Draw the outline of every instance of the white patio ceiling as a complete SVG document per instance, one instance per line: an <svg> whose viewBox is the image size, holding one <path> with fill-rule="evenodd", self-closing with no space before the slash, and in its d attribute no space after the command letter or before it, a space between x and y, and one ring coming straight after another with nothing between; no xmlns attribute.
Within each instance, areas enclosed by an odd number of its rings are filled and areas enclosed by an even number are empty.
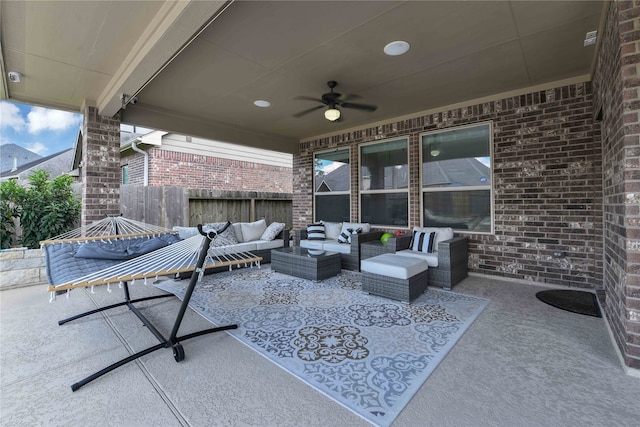
<svg viewBox="0 0 640 427"><path fill-rule="evenodd" d="M114 115L121 107L121 94L138 94L139 102L123 110L123 121L154 128L274 150L296 152L300 140L448 106L507 93L523 93L567 82L589 80L597 46L582 46L586 33L600 28L603 1L424 1L396 2L374 1L246 1L224 2L184 1L45 1L0 1L3 84L0 93L5 99L80 112L83 105L97 105L101 114ZM327 91L326 81L337 80L337 92L359 96L351 101L379 106L375 113L344 109L342 120L334 123L325 120L321 109L295 119L294 114L317 105L311 101L295 100L295 96L319 97ZM384 45L395 40L408 40L412 49L405 55L393 57L383 54ZM22 82L14 83L7 80L9 70L22 73ZM271 108L257 108L253 100L269 100Z"/></svg>

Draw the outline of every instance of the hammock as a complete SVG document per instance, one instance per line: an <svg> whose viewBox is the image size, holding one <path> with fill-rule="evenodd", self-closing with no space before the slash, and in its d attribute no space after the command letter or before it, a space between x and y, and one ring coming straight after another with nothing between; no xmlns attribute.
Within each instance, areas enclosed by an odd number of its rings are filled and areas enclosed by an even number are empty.
<svg viewBox="0 0 640 427"><path fill-rule="evenodd" d="M207 268L252 263L259 265L262 258L249 253L235 253L227 247L210 246L217 236L230 226L229 222L220 230L203 231L202 226L198 225L199 235L175 243L155 241L169 236L175 238L173 231L157 228L151 228L145 224L118 217L106 219L50 240L41 242L47 262L47 271L50 281L49 289L54 300L57 291L90 286L120 282L124 293L124 302L98 308L60 321L59 325L99 312L126 305L158 340L159 344L129 356L71 385L74 391L103 375L131 361L162 348L172 348L175 361L181 362L185 356L181 341L209 333L238 328L236 324L208 329L179 337L177 335L193 291ZM159 298L173 297L173 294L157 295L131 300L127 281L163 275L178 273L186 271L196 271L192 275L171 333L167 339L141 312L133 303ZM97 262L107 262L113 265L71 280L62 279L62 283L55 283L62 273L58 270L65 270L74 263L81 269L91 268ZM96 254L108 257L122 257L117 259L94 259L77 256L84 249L88 249L87 255ZM51 263L56 260L68 262L66 267L56 269ZM143 255L138 255L139 251L145 251L156 245L166 245L160 249L152 250ZM128 257L134 258L122 261Z"/></svg>
<svg viewBox="0 0 640 427"><path fill-rule="evenodd" d="M158 276L172 275L194 271L202 241L208 237L201 234L181 241L176 237L176 232L120 217L104 219L85 228L74 230L52 239L40 242L45 254L47 275L50 283L48 290L51 294L51 301L55 300L56 292L82 287L92 287L97 285L144 279L145 285L150 277L157 280ZM250 252L239 252L231 247L215 246L215 232L203 266L206 270L227 266L231 269L233 265L259 266L262 258Z"/></svg>
<svg viewBox="0 0 640 427"><path fill-rule="evenodd" d="M177 234L176 231L130 219L120 216L114 217L106 217L90 224L67 232L47 240L41 241L41 245L78 241L105 240L121 238L125 237L129 238L145 236L154 236L164 234Z"/></svg>
<svg viewBox="0 0 640 427"><path fill-rule="evenodd" d="M150 277L157 280L158 276L172 275L195 270L199 250L205 237L201 236L194 236L190 238L134 258L76 278L62 283L50 285L48 289L55 300L55 291L68 290L80 287L84 287L142 279L146 280ZM260 266L261 258L250 252L234 252L226 253L225 247L213 247L208 250L204 265L206 269L243 264Z"/></svg>

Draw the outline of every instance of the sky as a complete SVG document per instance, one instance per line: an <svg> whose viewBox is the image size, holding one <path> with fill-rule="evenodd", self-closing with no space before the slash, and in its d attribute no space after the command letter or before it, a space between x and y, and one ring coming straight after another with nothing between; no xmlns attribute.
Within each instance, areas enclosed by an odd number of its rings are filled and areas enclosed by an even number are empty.
<svg viewBox="0 0 640 427"><path fill-rule="evenodd" d="M74 147L79 129L82 123L82 115L58 110L49 109L7 101L0 101L0 144L7 144L12 143L45 157Z"/></svg>

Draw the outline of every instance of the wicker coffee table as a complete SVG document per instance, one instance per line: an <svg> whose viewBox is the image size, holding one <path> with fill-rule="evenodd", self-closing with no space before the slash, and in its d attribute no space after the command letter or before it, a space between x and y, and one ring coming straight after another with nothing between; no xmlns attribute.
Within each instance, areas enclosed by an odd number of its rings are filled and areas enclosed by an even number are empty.
<svg viewBox="0 0 640 427"><path fill-rule="evenodd" d="M271 252L271 269L274 271L311 280L319 281L339 274L341 270L341 259L340 254L336 252L316 251L296 246L273 249Z"/></svg>

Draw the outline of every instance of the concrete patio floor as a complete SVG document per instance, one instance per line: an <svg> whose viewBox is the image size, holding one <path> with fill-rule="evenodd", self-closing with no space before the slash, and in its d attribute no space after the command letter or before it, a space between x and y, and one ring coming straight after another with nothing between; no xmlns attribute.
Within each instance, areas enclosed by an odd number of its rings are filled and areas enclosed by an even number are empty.
<svg viewBox="0 0 640 427"><path fill-rule="evenodd" d="M365 426L370 424L302 382L222 331L183 342L187 358L176 364L170 349L162 349L121 367L72 393L69 385L134 352L158 343L137 318L124 307L59 326L56 321L93 308L121 301L121 291L114 285L110 294L103 285L93 295L83 289L49 303L45 285L0 291L0 426L250 426ZM473 275L455 287L453 291L490 298L492 302L453 348L397 418L393 426L637 426L640 419L640 381L636 371L625 373L603 320L560 310L539 302L534 296L542 287ZM142 303L143 311L161 331L168 336L180 304L176 297ZM201 316L188 309L179 335L211 327ZM134 297L160 293L156 288L136 283L131 288Z"/></svg>

